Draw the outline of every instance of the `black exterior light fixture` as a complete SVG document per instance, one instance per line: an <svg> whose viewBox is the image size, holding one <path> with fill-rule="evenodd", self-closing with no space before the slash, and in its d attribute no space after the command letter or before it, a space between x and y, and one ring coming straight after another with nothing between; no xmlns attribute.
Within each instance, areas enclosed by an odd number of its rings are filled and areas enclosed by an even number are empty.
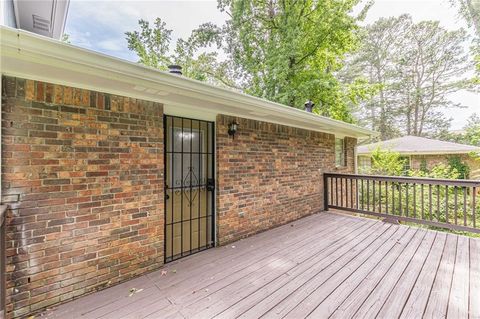
<svg viewBox="0 0 480 319"><path fill-rule="evenodd" d="M316 105L310 100L308 100L305 104L305 111L311 113L312 113L313 107Z"/></svg>
<svg viewBox="0 0 480 319"><path fill-rule="evenodd" d="M239 124L235 121L231 122L228 126L228 134L233 137L231 138L234 139L234 137L237 131L238 127Z"/></svg>
<svg viewBox="0 0 480 319"><path fill-rule="evenodd" d="M169 72L169 73L178 75L182 75L182 67L179 65L173 64L168 66Z"/></svg>

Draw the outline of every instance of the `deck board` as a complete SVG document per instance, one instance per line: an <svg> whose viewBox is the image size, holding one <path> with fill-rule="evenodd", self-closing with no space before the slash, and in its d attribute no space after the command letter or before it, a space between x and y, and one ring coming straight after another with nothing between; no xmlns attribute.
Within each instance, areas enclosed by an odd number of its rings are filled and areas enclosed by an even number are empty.
<svg viewBox="0 0 480 319"><path fill-rule="evenodd" d="M183 312L185 315L199 318L212 317L219 314L225 309L238 302L252 293L269 284L277 282L279 278L295 269L299 269L303 272L307 271L318 262L327 257L331 247L342 238L352 234L352 229L347 229L339 233L336 232L332 238L324 237L322 241L315 241L310 245L303 248L304 252L286 256L288 263L282 263L277 260L269 264L270 271L266 276L263 269L251 274L243 280L238 281L234 284L217 291L215 294L208 294L209 299L205 298L200 302L191 303L187 308L189 312ZM212 304L211 299L219 301ZM354 229L356 232L360 229Z"/></svg>
<svg viewBox="0 0 480 319"><path fill-rule="evenodd" d="M390 258L394 258L393 262L389 263L384 263L381 267L387 267L379 271L374 271L365 278L363 283L352 292L351 295L344 299L342 303L332 315L331 318L350 318L354 317L361 306L377 291L377 287L381 284L380 288L384 286L388 289L399 278L388 274L396 273L401 270L403 265L411 259L425 237L426 233L425 231L419 230L407 244L400 255L390 254ZM387 294L384 290L383 294Z"/></svg>
<svg viewBox="0 0 480 319"><path fill-rule="evenodd" d="M480 318L480 255L480 240L470 240L470 285L469 308L469 318Z"/></svg>
<svg viewBox="0 0 480 319"><path fill-rule="evenodd" d="M421 318L479 318L480 274L480 240L471 238L400 225L394 225L375 220L330 212L320 213L228 245L204 251L166 265L163 269L59 306L42 314L42 318L124 319L185 318L328 318ZM130 295L130 288L141 289L136 293Z"/></svg>
<svg viewBox="0 0 480 319"><path fill-rule="evenodd" d="M356 286L357 281L364 275L368 273L368 269L377 265L389 252L396 244L400 240L410 231L400 227L396 227L395 231L387 237L380 237L373 249L368 248L343 267L328 280L316 289L291 312L286 316L290 318L295 318L307 316L311 318L328 317L335 309L339 300L334 297L341 298L341 293L347 293Z"/></svg>
<svg viewBox="0 0 480 319"><path fill-rule="evenodd" d="M403 308L400 317L405 319L412 318L418 318L422 317L427 303L429 294L438 269L445 246L446 234L437 234L435 242L427 259L414 287L413 286L409 297Z"/></svg>
<svg viewBox="0 0 480 319"><path fill-rule="evenodd" d="M373 318L377 315L399 283L400 279L406 276L407 268L410 272L410 269L421 262L421 258L417 256L426 256L428 253L435 238L436 234L433 232L428 232L425 236L418 247L410 256L399 259L397 264L389 271L387 273L384 278L363 302L361 306L356 311L352 318Z"/></svg>
<svg viewBox="0 0 480 319"><path fill-rule="evenodd" d="M352 297L352 292L362 284L366 285L378 279L393 263L397 257L403 252L418 230L411 228L395 239L385 245L364 263L333 291L324 299L316 307L309 315L310 318L322 318L329 317L341 304L345 300Z"/></svg>
<svg viewBox="0 0 480 319"><path fill-rule="evenodd" d="M459 237L458 239L457 250L451 288L448 305L447 317L452 318L468 318L469 288L469 239L465 237Z"/></svg>
<svg viewBox="0 0 480 319"><path fill-rule="evenodd" d="M450 234L447 236L445 249L442 255L442 259L436 275L434 283L431 290L427 306L424 312L424 317L429 318L445 318L447 314L448 301L450 293L457 248L458 237Z"/></svg>
<svg viewBox="0 0 480 319"><path fill-rule="evenodd" d="M273 306L277 301L286 297L291 291L309 280L313 271L321 271L336 260L353 249L359 243L367 238L373 232L380 227L380 224L371 224L364 227L360 228L344 237L343 240L332 245L321 255L316 257L308 263L304 264L285 273L279 278L273 282L261 287L238 302L229 306L230 307L217 314L224 318L240 317L246 317L253 316L254 313L264 313Z"/></svg>

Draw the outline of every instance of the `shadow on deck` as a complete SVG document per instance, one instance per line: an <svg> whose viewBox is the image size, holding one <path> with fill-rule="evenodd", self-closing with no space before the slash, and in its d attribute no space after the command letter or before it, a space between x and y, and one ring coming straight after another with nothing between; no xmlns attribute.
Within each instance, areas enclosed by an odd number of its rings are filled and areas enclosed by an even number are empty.
<svg viewBox="0 0 480 319"><path fill-rule="evenodd" d="M445 318L480 318L480 240L461 236L329 212L314 215L226 246L215 248L166 265L160 270L65 304L42 315L47 318L221 318L274 318L328 318Z"/></svg>

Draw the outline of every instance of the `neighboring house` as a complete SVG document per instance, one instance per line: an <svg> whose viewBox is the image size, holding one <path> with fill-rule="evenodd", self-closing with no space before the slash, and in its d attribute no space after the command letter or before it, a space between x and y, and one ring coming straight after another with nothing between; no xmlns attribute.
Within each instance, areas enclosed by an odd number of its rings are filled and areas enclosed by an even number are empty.
<svg viewBox="0 0 480 319"><path fill-rule="evenodd" d="M480 161L472 157L472 153L480 153L480 147L449 142L414 136L406 136L361 146L357 146L357 155L358 159L357 163L359 172L368 170L371 165L371 153L376 149L388 150L399 153L405 160L405 170L412 169L416 170L425 169L430 169L439 163L448 164L449 158L456 157L469 166L470 170L470 179L480 179Z"/></svg>
<svg viewBox="0 0 480 319"><path fill-rule="evenodd" d="M265 100L83 49L30 33L3 27L1 32L2 93L2 202L10 205L7 221L7 312L18 317L126 280L159 268L165 263L217 245L221 245L323 210L323 172L354 172L354 150L358 139L369 138L374 132L359 127Z"/></svg>

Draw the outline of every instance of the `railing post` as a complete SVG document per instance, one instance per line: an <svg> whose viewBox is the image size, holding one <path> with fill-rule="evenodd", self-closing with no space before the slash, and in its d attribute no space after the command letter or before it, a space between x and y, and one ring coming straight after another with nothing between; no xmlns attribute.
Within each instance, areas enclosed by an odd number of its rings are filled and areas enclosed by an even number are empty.
<svg viewBox="0 0 480 319"><path fill-rule="evenodd" d="M323 192L324 206L324 210L327 211L329 210L328 198L329 194L328 189L328 175L324 173L323 176Z"/></svg>

